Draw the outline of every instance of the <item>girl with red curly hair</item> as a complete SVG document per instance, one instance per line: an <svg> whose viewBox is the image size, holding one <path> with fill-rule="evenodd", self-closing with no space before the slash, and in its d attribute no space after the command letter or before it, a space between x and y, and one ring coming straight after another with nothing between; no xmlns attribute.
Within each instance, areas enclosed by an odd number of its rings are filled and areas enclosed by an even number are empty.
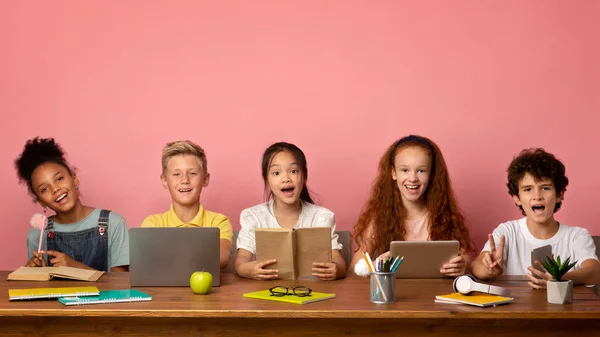
<svg viewBox="0 0 600 337"><path fill-rule="evenodd" d="M469 255L475 251L465 220L460 211L453 192L447 167L439 147L434 142L424 137L412 135L400 139L391 145L380 160L378 174L373 186L371 194L354 228L353 238L358 246L349 269L354 271L354 267L366 251L372 256L389 255L389 246L392 241L405 240L458 240L460 244L460 254L441 267L440 272L447 276L459 276L466 272L470 259Z"/></svg>

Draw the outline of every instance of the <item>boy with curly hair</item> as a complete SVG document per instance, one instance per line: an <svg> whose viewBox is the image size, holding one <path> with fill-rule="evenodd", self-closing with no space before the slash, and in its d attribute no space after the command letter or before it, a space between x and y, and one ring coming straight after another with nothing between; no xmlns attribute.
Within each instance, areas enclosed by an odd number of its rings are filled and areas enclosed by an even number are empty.
<svg viewBox="0 0 600 337"><path fill-rule="evenodd" d="M508 191L525 217L518 220L502 223L488 236L489 240L478 257L472 264L472 272L478 279L490 279L503 274L510 275L528 275L530 287L537 289L545 289L547 282L553 278L543 267L539 261L534 261L539 270L532 267L530 259L532 249L547 245L551 245L554 256L568 257L577 262L573 269L563 276L563 280L572 280L574 284L600 284L600 264L596 255L594 242L588 231L584 228L568 226L555 220L554 215L561 207L568 182L564 164L553 155L540 148L524 150L513 159L508 169Z"/></svg>

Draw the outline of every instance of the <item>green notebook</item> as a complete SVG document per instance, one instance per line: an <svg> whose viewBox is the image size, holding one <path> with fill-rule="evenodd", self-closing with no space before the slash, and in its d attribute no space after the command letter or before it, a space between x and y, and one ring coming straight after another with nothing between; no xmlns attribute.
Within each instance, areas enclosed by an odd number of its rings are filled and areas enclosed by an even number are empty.
<svg viewBox="0 0 600 337"><path fill-rule="evenodd" d="M135 289L128 289L126 290L114 290L100 291L99 296L89 296L81 297L77 296L61 297L57 298L59 302L65 305L76 305L97 304L114 303L127 302L148 301L153 300L151 296Z"/></svg>
<svg viewBox="0 0 600 337"><path fill-rule="evenodd" d="M251 292L243 295L243 297L248 298L267 300L289 303L299 304L303 304L335 298L336 295L332 293L326 293L312 292L310 296L302 297L292 295L278 296L271 296L271 295L269 290L263 290L261 291Z"/></svg>

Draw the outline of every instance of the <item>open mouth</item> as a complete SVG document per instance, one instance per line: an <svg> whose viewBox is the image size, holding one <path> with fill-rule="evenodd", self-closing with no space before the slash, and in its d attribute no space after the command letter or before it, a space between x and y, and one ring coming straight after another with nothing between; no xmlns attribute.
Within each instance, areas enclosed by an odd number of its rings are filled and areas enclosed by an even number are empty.
<svg viewBox="0 0 600 337"><path fill-rule="evenodd" d="M282 193L287 197L289 197L293 196L295 188L293 187L286 187L281 189Z"/></svg>
<svg viewBox="0 0 600 337"><path fill-rule="evenodd" d="M405 184L404 186L409 192L413 192L413 193L419 190L420 186L421 185L411 185Z"/></svg>
<svg viewBox="0 0 600 337"><path fill-rule="evenodd" d="M58 203L62 203L66 202L67 199L66 198L68 194L69 193L64 193L58 197L55 201Z"/></svg>
<svg viewBox="0 0 600 337"><path fill-rule="evenodd" d="M191 188L188 188L184 189L179 189L178 191L181 193L188 193L192 191L192 189Z"/></svg>
<svg viewBox="0 0 600 337"><path fill-rule="evenodd" d="M535 214L543 214L545 210L545 206L543 205L534 205L533 204L532 209Z"/></svg>

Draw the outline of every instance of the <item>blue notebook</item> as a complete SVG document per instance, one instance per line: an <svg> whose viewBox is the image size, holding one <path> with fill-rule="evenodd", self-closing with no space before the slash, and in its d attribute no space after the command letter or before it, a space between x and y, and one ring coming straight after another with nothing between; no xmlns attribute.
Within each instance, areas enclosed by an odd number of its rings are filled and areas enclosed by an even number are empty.
<svg viewBox="0 0 600 337"><path fill-rule="evenodd" d="M151 296L135 289L129 289L125 290L114 290L100 291L99 296L75 296L59 297L58 301L65 305L80 305L95 304L116 303L127 302L148 301L153 300Z"/></svg>

